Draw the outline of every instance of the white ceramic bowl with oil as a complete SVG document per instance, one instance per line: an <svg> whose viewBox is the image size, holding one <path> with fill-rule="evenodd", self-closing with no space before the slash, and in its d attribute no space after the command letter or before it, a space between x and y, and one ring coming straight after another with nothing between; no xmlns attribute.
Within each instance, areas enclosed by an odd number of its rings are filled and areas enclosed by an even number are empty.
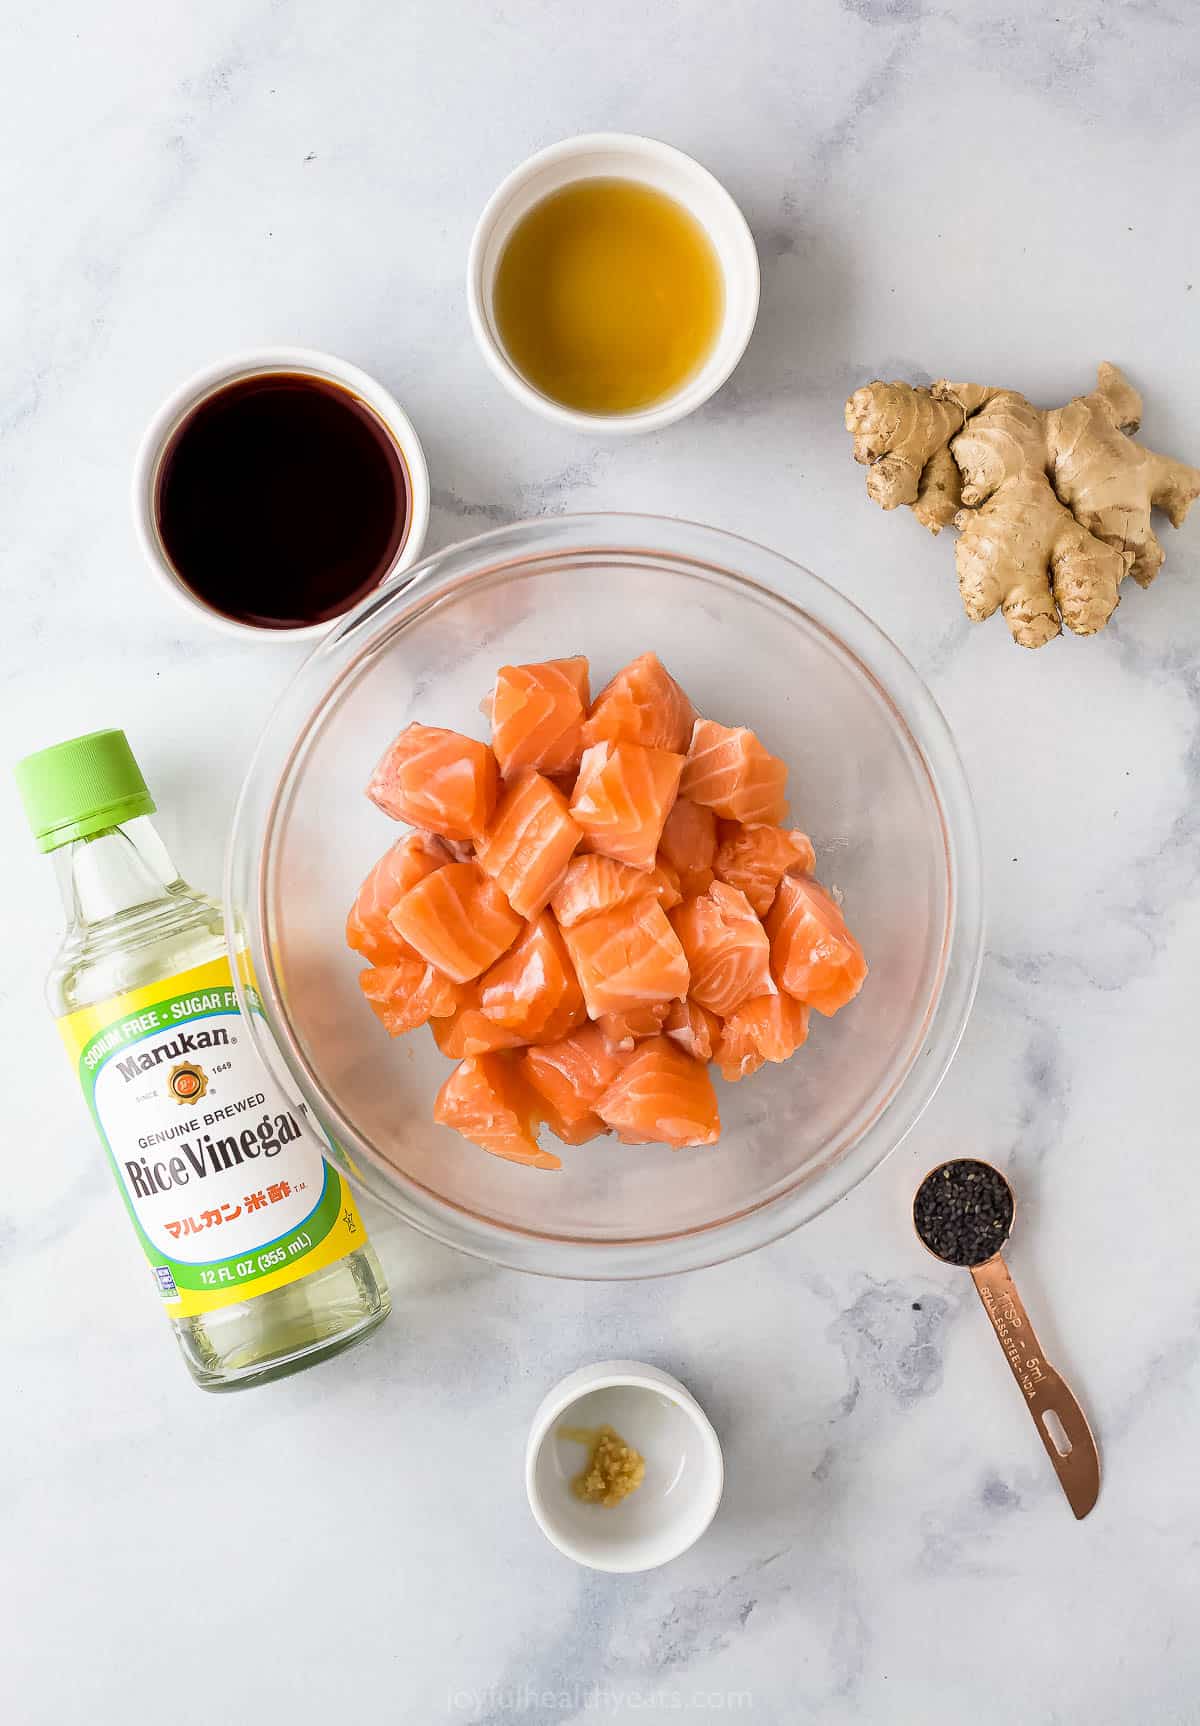
<svg viewBox="0 0 1200 1726"><path fill-rule="evenodd" d="M526 1450L526 1488L531 1510L544 1535L565 1555L587 1567L610 1572L637 1572L655 1568L686 1552L708 1528L721 1502L724 1479L722 1449L712 1424L686 1386L661 1369L638 1362L618 1360L584 1366L566 1377L549 1392L534 1417ZM586 1447L561 1435L563 1428L593 1428L608 1424L645 1458L644 1483L617 1506L607 1507L580 1501L570 1485L586 1461Z"/></svg>
<svg viewBox="0 0 1200 1726"><path fill-rule="evenodd" d="M719 390L738 364L755 326L760 294L759 261L751 231L737 203L715 177L691 157L665 143L632 134L595 133L564 140L531 156L503 181L485 207L472 238L467 267L467 301L472 330L486 363L511 395L542 416L577 431L627 436L659 429L692 413ZM577 410L551 398L530 383L509 357L495 318L494 293L499 263L513 231L532 208L567 185L597 178L625 179L650 187L682 205L705 231L715 251L723 279L724 309L716 337L701 365L673 393L645 408L621 414L600 414Z"/></svg>

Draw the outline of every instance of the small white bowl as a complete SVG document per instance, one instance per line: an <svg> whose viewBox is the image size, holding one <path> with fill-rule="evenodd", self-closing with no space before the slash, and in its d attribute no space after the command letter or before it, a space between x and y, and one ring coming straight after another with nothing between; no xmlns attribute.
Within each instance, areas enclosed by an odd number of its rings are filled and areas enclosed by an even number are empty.
<svg viewBox="0 0 1200 1726"><path fill-rule="evenodd" d="M303 348L273 347L237 354L204 368L174 390L152 419L142 439L134 462L132 500L135 533L151 570L177 599L217 628L234 635L291 642L320 638L341 621L342 614L307 627L276 629L240 622L210 607L181 580L166 553L157 525L155 501L161 461L170 440L183 419L211 394L240 378L278 373L311 375L342 386L373 410L389 432L406 471L409 493L409 514L405 535L394 559L375 590L381 590L418 558L427 532L430 509L430 483L424 454L413 424L390 392L363 370L336 356Z"/></svg>
<svg viewBox="0 0 1200 1726"><path fill-rule="evenodd" d="M752 235L738 205L715 177L688 155L664 143L636 135L595 132L559 142L530 157L501 183L482 213L472 239L468 258L467 295L471 326L486 363L513 396L546 418L579 430L624 436L657 429L683 418L709 399L725 382L742 356L756 321L760 289L759 262ZM494 286L500 258L516 225L534 205L569 183L603 177L633 180L662 192L684 206L706 231L718 255L724 281L725 306L721 326L712 348L699 370L674 393L652 407L625 414L603 415L577 411L551 399L530 384L509 359L494 318Z"/></svg>
<svg viewBox="0 0 1200 1726"><path fill-rule="evenodd" d="M582 1565L608 1572L638 1572L661 1566L690 1548L709 1526L721 1501L724 1473L721 1446L712 1425L690 1392L671 1375L643 1363L615 1360L582 1367L565 1378L544 1398L533 1421L526 1452L526 1489L532 1512L543 1533L560 1551ZM583 1503L572 1493L571 1482L587 1460L584 1446L559 1435L563 1426L592 1427L608 1424L645 1457L645 1482L616 1507Z"/></svg>

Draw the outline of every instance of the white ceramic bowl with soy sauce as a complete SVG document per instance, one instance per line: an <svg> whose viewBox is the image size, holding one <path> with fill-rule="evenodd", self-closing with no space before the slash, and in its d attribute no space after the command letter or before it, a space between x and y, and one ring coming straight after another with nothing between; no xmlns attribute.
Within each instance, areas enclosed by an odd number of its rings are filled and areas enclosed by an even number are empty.
<svg viewBox="0 0 1200 1726"><path fill-rule="evenodd" d="M173 390L149 423L134 461L132 502L134 529L151 573L194 616L231 635L284 642L313 641L419 558L429 523L430 485L424 454L413 423L389 391L362 369L334 355L304 348L270 347L229 356L199 371Z"/></svg>

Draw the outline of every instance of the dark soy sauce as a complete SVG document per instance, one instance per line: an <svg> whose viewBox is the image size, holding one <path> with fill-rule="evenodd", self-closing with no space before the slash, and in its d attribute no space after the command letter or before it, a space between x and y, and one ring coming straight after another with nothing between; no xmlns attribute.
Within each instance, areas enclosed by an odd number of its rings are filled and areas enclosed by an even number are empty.
<svg viewBox="0 0 1200 1726"><path fill-rule="evenodd" d="M245 624L284 630L324 622L343 613L378 585L403 545L409 520L409 490L404 462L387 428L370 407L342 386L307 374L275 373L239 379L208 396L180 424L163 454L156 491L156 522L167 557L186 586L216 611Z"/></svg>

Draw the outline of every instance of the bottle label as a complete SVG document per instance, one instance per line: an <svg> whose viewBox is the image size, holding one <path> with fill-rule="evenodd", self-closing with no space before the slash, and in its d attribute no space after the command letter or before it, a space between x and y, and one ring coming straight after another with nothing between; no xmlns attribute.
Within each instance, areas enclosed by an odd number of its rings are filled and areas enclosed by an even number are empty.
<svg viewBox="0 0 1200 1726"><path fill-rule="evenodd" d="M268 1073L241 1018L227 958L221 958L60 1018L58 1023L169 1317L187 1317L239 1302L297 1280L365 1245L366 1234L347 1183L326 1157L340 1155L302 1107L289 1101ZM251 989L252 1008L262 1011Z"/></svg>

